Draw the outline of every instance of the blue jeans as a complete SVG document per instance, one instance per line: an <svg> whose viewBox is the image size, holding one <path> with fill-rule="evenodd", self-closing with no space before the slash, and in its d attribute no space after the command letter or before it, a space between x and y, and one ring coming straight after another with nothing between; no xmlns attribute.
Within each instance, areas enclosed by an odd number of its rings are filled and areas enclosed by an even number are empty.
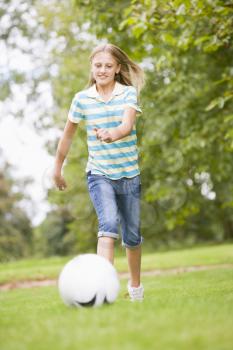
<svg viewBox="0 0 233 350"><path fill-rule="evenodd" d="M132 178L123 178L116 180L110 179L103 175L92 174L88 171L87 176L88 187L90 196L98 218L99 227L98 232L98 237L110 237L116 239L119 237L118 230L119 225L121 226L122 238L122 245L128 248L133 248L138 246L142 243L143 239L140 233L140 203L141 187L140 174Z"/></svg>

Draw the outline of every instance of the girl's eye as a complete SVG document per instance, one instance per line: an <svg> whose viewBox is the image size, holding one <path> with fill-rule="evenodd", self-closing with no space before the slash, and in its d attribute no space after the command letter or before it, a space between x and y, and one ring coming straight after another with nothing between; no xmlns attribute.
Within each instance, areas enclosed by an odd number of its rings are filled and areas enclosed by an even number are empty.
<svg viewBox="0 0 233 350"><path fill-rule="evenodd" d="M96 64L95 67L97 68L101 68L102 65L100 64ZM107 68L110 68L108 69L112 68L112 65L107 65Z"/></svg>

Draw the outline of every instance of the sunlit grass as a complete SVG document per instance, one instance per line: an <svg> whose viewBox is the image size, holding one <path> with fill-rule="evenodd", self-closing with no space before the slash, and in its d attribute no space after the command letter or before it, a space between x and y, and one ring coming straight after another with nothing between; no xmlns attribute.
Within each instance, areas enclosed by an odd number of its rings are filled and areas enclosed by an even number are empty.
<svg viewBox="0 0 233 350"><path fill-rule="evenodd" d="M52 349L61 350L91 349L98 350L102 349L119 350L143 349L182 350L231 350L233 341L232 329L233 325L233 269L193 272L175 276L144 277L143 281L146 293L144 302L135 304L124 298L126 280L122 281L120 294L116 302L111 305L106 305L98 309L76 309L66 307L61 301L56 287L50 287L14 290L1 293L0 298L0 337L1 349L8 350L25 350L29 349L38 350Z"/></svg>
<svg viewBox="0 0 233 350"><path fill-rule="evenodd" d="M161 252L152 254L143 253L142 261L142 270L164 269L182 266L204 265L233 263L233 244L213 246L207 247L201 247L176 251ZM71 257L51 257L53 258L41 259L30 259L2 264L0 264L0 282L1 284L6 282L33 279L56 278L64 265ZM127 262L125 257L117 257L115 260L115 265L118 271L127 271Z"/></svg>

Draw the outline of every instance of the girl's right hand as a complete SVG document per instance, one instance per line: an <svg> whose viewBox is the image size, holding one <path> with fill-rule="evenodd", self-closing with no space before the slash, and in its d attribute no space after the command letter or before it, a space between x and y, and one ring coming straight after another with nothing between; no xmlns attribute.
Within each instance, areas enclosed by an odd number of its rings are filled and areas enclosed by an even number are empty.
<svg viewBox="0 0 233 350"><path fill-rule="evenodd" d="M67 186L66 182L64 178L61 174L53 174L53 180L55 184L55 185L58 189L62 191L66 189L64 188L67 188Z"/></svg>

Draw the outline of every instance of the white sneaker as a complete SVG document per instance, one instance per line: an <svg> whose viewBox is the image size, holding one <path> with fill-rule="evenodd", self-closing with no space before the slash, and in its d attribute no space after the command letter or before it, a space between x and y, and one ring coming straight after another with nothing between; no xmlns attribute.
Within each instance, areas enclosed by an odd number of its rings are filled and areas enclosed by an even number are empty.
<svg viewBox="0 0 233 350"><path fill-rule="evenodd" d="M139 287L131 287L130 283L129 281L127 287L131 302L132 301L143 301L144 297L144 288L142 284L141 283Z"/></svg>

